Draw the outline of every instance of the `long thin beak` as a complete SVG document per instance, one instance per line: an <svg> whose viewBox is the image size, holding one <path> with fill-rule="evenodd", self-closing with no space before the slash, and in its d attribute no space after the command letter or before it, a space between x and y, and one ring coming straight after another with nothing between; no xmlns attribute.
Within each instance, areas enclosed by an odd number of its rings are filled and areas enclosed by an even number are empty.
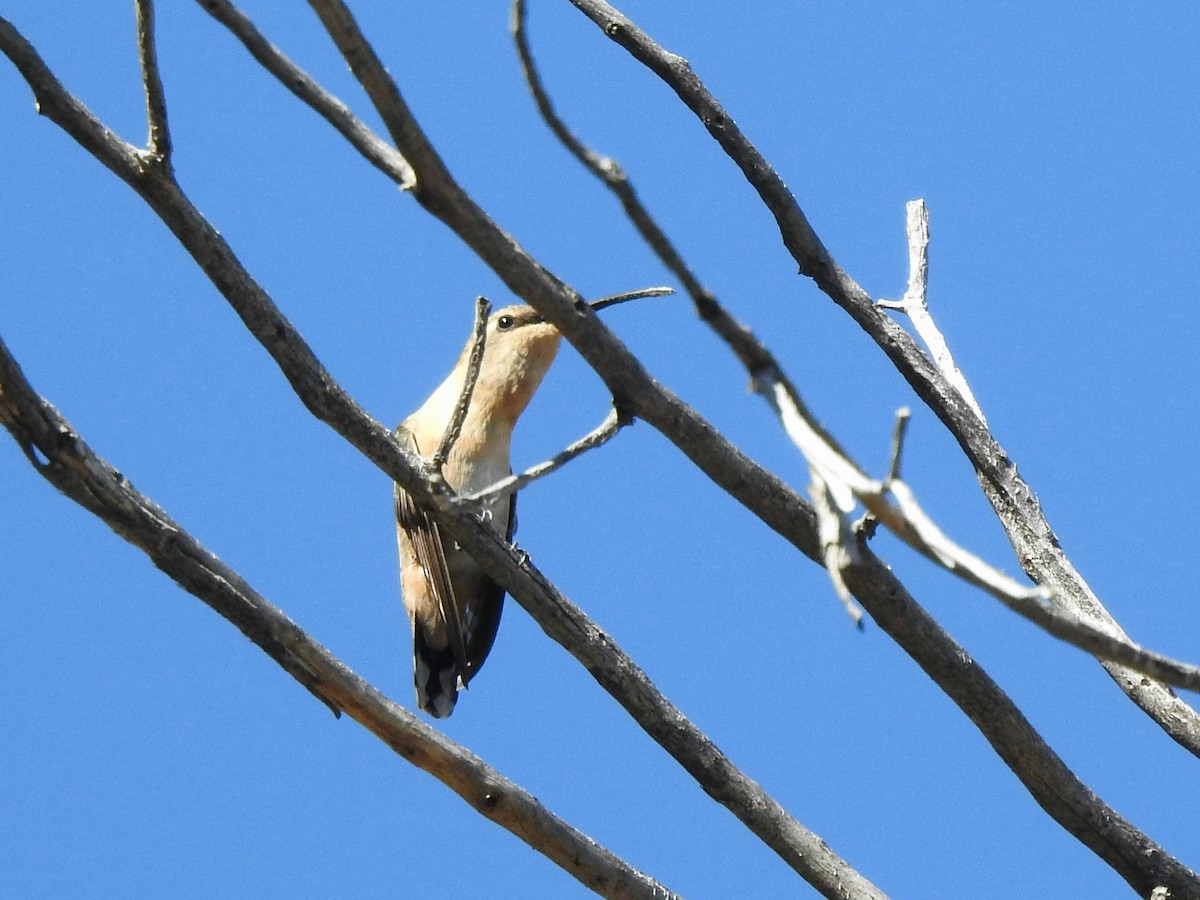
<svg viewBox="0 0 1200 900"><path fill-rule="evenodd" d="M607 307L635 299L670 295L675 293L671 287L655 287L611 295L588 302L589 306L594 310L598 311Z"/></svg>

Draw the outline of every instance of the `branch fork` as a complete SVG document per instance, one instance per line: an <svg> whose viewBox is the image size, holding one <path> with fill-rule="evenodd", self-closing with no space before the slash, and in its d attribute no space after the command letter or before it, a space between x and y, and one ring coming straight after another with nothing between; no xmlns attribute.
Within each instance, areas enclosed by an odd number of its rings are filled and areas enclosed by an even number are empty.
<svg viewBox="0 0 1200 900"><path fill-rule="evenodd" d="M907 316L933 358L935 364L945 378L958 392L982 424L986 425L986 419L964 376L955 363L947 342L930 314L927 299L928 275L928 249L930 240L928 208L922 198L906 203L906 231L908 242L909 264L908 287L902 299L898 301L881 299L875 302L877 307L901 312Z"/></svg>

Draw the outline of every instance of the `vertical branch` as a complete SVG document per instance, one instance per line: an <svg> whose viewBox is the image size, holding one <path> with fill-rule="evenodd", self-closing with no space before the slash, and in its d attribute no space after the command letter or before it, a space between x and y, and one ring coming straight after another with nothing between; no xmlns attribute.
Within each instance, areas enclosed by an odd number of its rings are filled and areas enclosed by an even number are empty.
<svg viewBox="0 0 1200 900"><path fill-rule="evenodd" d="M900 301L879 300L877 306L903 312L909 317L915 330L930 352L936 365L946 379L959 393L982 423L986 425L986 420L964 376L955 363L945 338L929 313L927 296L928 274L929 216L927 206L922 198L906 203L906 228L909 256L909 273L906 293Z"/></svg>
<svg viewBox="0 0 1200 900"><path fill-rule="evenodd" d="M172 151L172 144L168 125L165 96L158 63L154 29L155 12L152 0L136 0L138 50L147 112L148 128L147 150L157 161L169 165Z"/></svg>
<svg viewBox="0 0 1200 900"><path fill-rule="evenodd" d="M459 398L450 420L430 460L430 465L435 479L441 480L442 471L449 453L461 432L480 371L486 343L486 332L491 305L487 298L482 296L477 297L472 346L464 381Z"/></svg>
<svg viewBox="0 0 1200 900"><path fill-rule="evenodd" d="M888 472L883 484L886 490L894 482L900 478L901 459L904 439L911 416L911 410L906 406L897 410L892 440Z"/></svg>

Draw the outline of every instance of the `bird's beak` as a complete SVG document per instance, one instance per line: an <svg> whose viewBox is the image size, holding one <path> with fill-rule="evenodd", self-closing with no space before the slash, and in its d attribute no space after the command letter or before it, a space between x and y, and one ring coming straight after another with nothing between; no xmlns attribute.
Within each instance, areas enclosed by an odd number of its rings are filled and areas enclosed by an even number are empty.
<svg viewBox="0 0 1200 900"><path fill-rule="evenodd" d="M607 296L593 301L588 301L588 305L595 311L630 300L648 297L666 296L674 293L674 289L667 287L654 287Z"/></svg>

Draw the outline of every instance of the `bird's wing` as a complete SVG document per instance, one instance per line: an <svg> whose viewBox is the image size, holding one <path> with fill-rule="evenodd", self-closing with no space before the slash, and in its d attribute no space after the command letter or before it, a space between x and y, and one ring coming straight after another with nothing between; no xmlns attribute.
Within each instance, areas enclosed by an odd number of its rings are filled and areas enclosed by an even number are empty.
<svg viewBox="0 0 1200 900"><path fill-rule="evenodd" d="M438 525L426 512L418 507L409 494L396 483L394 492L397 527L404 532L411 544L426 579L430 597L434 600L448 637L458 676L465 686L472 673L468 670L468 656L464 637L465 631L453 586ZM414 452L419 452L414 436L406 429L400 426L395 434L406 441Z"/></svg>
<svg viewBox="0 0 1200 900"><path fill-rule="evenodd" d="M485 576L485 582L467 613L466 631L467 651L472 676L480 669L489 654L497 634L504 604L505 590L491 578ZM509 496L509 510L504 537L511 543L516 527L516 493Z"/></svg>

